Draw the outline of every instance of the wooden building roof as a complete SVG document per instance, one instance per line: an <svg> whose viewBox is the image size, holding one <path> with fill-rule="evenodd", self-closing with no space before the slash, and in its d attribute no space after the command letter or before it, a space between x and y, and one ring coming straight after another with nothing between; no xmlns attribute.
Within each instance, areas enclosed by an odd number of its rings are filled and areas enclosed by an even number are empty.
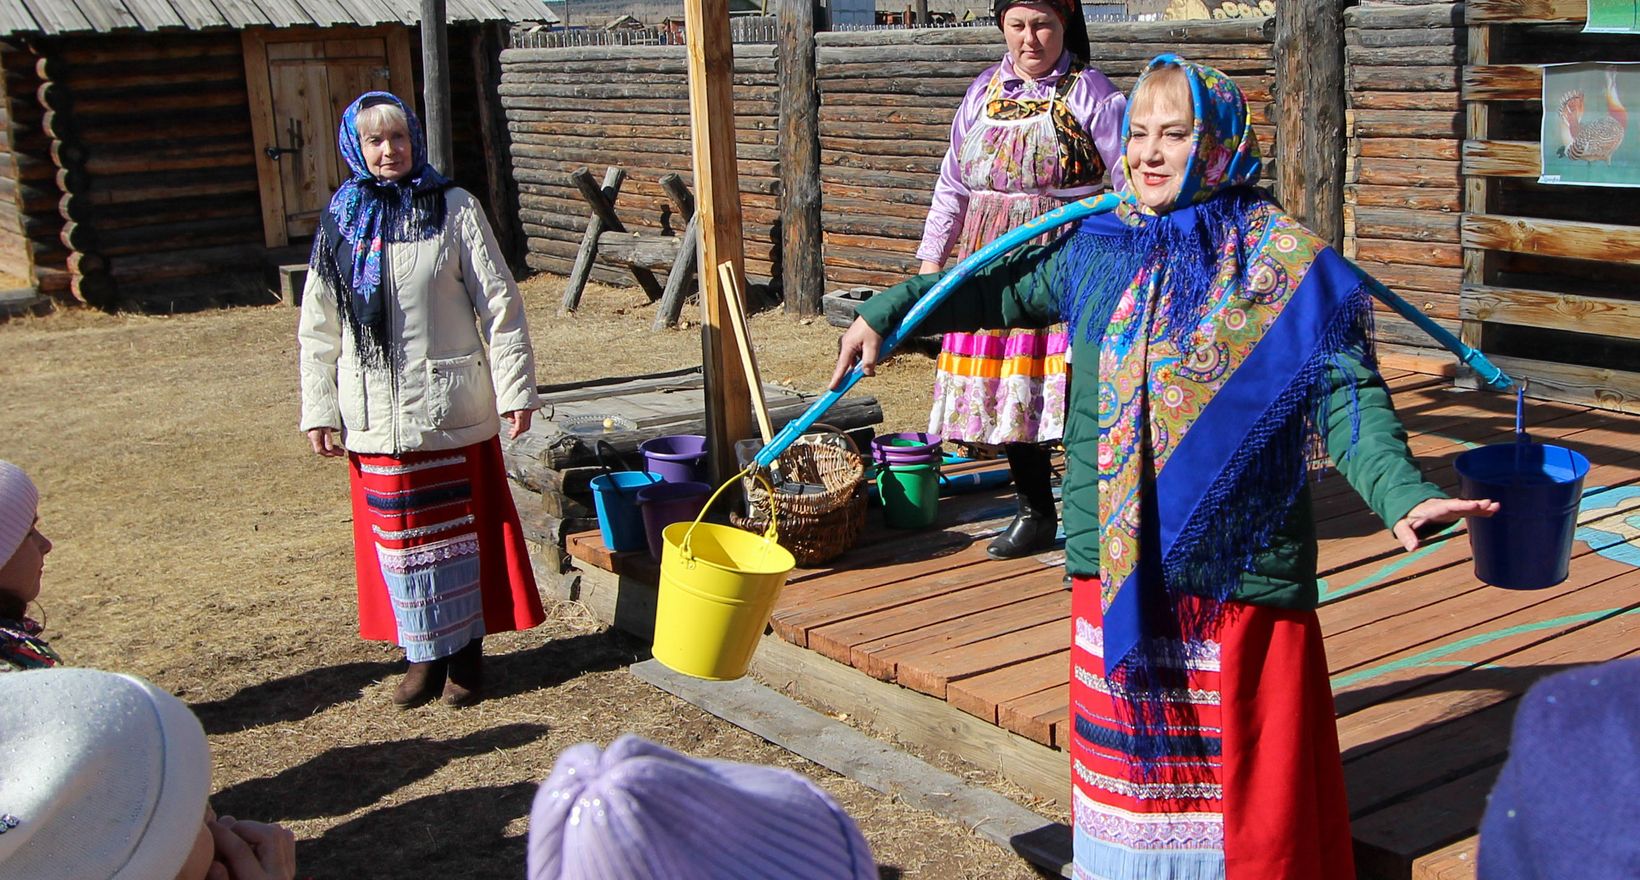
<svg viewBox="0 0 1640 880"><path fill-rule="evenodd" d="M416 24L420 21L418 0L0 0L0 37L25 34L58 35L182 29L197 30L226 28L359 25L366 26L393 23ZM540 22L550 17L540 0L447 0L447 16L450 23L499 21Z"/></svg>

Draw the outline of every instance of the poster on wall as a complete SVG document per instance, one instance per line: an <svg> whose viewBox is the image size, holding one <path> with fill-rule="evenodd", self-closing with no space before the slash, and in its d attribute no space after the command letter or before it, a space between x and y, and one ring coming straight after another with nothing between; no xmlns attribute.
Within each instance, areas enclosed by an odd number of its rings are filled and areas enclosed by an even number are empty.
<svg viewBox="0 0 1640 880"><path fill-rule="evenodd" d="M1543 66L1543 115L1541 127L1541 183L1624 187L1640 187L1640 138L1630 120L1630 108L1640 108L1640 63L1580 63Z"/></svg>
<svg viewBox="0 0 1640 880"><path fill-rule="evenodd" d="M1588 7L1585 33L1631 33L1640 34L1640 0L1588 0Z"/></svg>

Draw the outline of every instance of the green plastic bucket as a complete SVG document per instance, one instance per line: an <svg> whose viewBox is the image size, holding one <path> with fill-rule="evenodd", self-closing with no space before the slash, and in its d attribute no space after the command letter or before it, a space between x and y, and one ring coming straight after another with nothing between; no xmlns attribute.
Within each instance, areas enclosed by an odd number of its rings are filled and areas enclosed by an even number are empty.
<svg viewBox="0 0 1640 880"><path fill-rule="evenodd" d="M913 529L930 527L938 516L939 486L939 469L932 464L879 466L877 478L879 495L884 506L884 518L887 525L897 528Z"/></svg>

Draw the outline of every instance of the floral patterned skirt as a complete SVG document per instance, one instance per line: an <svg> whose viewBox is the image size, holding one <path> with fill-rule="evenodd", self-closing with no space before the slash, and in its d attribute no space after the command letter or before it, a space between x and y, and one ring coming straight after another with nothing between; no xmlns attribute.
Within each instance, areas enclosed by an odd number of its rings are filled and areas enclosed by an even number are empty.
<svg viewBox="0 0 1640 880"><path fill-rule="evenodd" d="M1063 435L1067 380L1066 355L1069 340L1063 324L1040 330L997 330L946 334L937 366L928 431L959 442L987 444L1058 441ZM1061 199L1044 195L974 192L970 197L956 256L963 258L1008 231L1062 204Z"/></svg>

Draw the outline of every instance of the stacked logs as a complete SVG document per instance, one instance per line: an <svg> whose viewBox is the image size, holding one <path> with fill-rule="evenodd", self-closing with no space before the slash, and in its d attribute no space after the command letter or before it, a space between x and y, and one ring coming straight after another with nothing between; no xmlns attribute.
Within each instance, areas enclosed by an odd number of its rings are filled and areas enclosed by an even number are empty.
<svg viewBox="0 0 1640 880"><path fill-rule="evenodd" d="M817 37L825 265L827 288L888 285L917 271L915 254L942 159L948 147L951 120L973 78L1000 60L1005 50L999 30L989 28L820 33ZM1274 156L1269 20L1175 23L1143 22L1100 24L1092 27L1091 63L1127 92L1144 64L1158 53L1171 52L1218 67L1236 79L1254 108L1255 121L1266 156Z"/></svg>
<svg viewBox="0 0 1640 880"><path fill-rule="evenodd" d="M49 158L51 144L42 127L43 110L37 98L41 83L35 68L40 57L26 45L12 44L0 50L0 69L4 76L4 149L10 154L9 161L0 162L0 202L16 209L0 211L0 251L5 261L1 266L8 272L31 281L41 293L58 298L69 298L69 279L66 267L67 251L58 239L62 224L58 211L59 192L54 181L55 167Z"/></svg>
<svg viewBox="0 0 1640 880"><path fill-rule="evenodd" d="M598 173L617 165L627 173L615 208L630 231L682 235L687 219L679 217L659 181L674 172L693 185L685 47L660 46L547 48L503 51L500 93L507 120L528 266L535 269L568 275L585 230L589 211L569 175L584 166ZM761 284L778 275L777 224L779 219L776 133L778 101L772 46L736 45L734 85L738 161L748 278ZM591 276L606 283L631 284L631 275L619 267L598 265Z"/></svg>
<svg viewBox="0 0 1640 880"><path fill-rule="evenodd" d="M63 38L41 64L41 102L49 105L60 93L73 96L69 106L47 109L46 120L61 189L62 241L70 249L69 264L77 296L97 306L167 312L229 301L260 292L264 250L241 45L237 32Z"/></svg>
<svg viewBox="0 0 1640 880"><path fill-rule="evenodd" d="M1349 145L1344 214L1345 228L1344 254L1440 323L1456 333L1463 273L1460 221L1464 204L1460 162L1465 125L1459 89L1467 44L1462 3L1442 2L1368 2L1346 11L1346 57ZM1377 336L1383 351L1417 357L1443 357L1436 343L1409 322L1385 310L1377 314Z"/></svg>

